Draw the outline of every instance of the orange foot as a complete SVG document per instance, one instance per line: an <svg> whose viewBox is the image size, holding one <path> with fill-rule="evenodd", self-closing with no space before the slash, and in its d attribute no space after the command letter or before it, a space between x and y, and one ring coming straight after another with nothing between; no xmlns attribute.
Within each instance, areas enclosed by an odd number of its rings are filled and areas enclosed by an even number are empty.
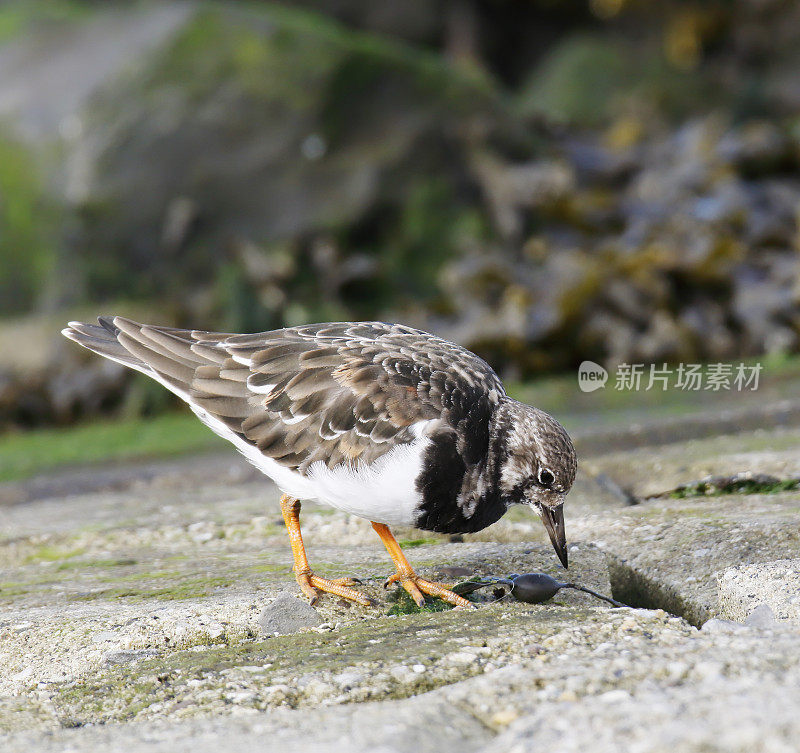
<svg viewBox="0 0 800 753"><path fill-rule="evenodd" d="M351 578L327 579L314 575L310 568L303 543L299 520L300 502L295 499L284 494L281 498L281 509L288 532L294 560L294 569L297 582L304 594L309 598L312 605L317 602L320 593L330 593L366 606L373 606L375 602L349 586L360 583L356 580Z"/></svg>
<svg viewBox="0 0 800 753"><path fill-rule="evenodd" d="M425 600L423 593L437 597L457 607L473 609L475 606L443 585L425 580L417 576L388 527L384 524L372 522L372 526L384 544L392 559L397 569L396 573L390 576L384 583L384 588L388 588L392 583L399 582L412 598L418 606L423 607Z"/></svg>
<svg viewBox="0 0 800 753"><path fill-rule="evenodd" d="M425 580L416 575L413 571L403 573L399 571L388 577L384 584L384 588L388 588L393 583L399 582L420 608L425 604L424 594L437 597L459 608L475 609L474 605L467 600L452 591L445 585Z"/></svg>
<svg viewBox="0 0 800 753"><path fill-rule="evenodd" d="M296 579L303 593L309 598L311 605L316 603L321 593L329 593L365 606L372 606L376 604L373 600L350 587L361 583L357 579L349 578L326 579L315 575L310 571L296 572Z"/></svg>

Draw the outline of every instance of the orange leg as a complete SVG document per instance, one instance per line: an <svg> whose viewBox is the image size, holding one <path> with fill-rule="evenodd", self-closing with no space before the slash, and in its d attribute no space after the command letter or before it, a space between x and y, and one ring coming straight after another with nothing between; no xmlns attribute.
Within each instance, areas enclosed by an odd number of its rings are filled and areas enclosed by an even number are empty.
<svg viewBox="0 0 800 753"><path fill-rule="evenodd" d="M371 606L374 602L354 589L349 587L359 581L349 578L329 580L314 575L307 559L301 533L299 520L300 502L295 499L284 494L280 500L281 509L288 532L294 560L294 569L297 582L305 595L309 598L312 605L317 601L320 592L330 593L358 603L364 606Z"/></svg>
<svg viewBox="0 0 800 753"><path fill-rule="evenodd" d="M398 581L420 607L424 605L424 594L435 596L457 607L470 608L475 606L462 597L456 594L443 585L425 580L417 576L398 543L387 526L383 524L372 522L373 527L385 546L397 568L397 572L389 577L384 584L385 589L391 584Z"/></svg>

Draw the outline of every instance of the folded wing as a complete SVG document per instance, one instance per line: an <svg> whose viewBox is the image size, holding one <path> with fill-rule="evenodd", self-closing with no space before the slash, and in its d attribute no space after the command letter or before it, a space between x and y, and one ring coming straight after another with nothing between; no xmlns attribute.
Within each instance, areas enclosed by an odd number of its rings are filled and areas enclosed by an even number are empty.
<svg viewBox="0 0 800 753"><path fill-rule="evenodd" d="M411 443L423 432L447 430L475 415L483 415L504 393L500 381L488 365L469 351L429 334L402 326L377 322L319 324L248 335L213 333L144 325L122 317L100 318L98 325L72 322L63 333L88 349L151 376L188 402L201 417L204 412L280 464L303 473L318 460L332 467L344 462L372 462L398 444Z"/></svg>

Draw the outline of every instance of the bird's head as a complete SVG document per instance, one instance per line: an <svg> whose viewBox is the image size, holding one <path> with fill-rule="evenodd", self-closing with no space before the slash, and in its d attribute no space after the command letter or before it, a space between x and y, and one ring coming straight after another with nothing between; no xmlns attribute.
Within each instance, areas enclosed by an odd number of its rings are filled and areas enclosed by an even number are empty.
<svg viewBox="0 0 800 753"><path fill-rule="evenodd" d="M565 429L553 418L543 411L507 398L496 410L494 421L498 439L499 492L505 504L527 504L539 513L558 556L565 569L568 565L563 509L564 500L574 481L577 468L577 459L574 447Z"/></svg>

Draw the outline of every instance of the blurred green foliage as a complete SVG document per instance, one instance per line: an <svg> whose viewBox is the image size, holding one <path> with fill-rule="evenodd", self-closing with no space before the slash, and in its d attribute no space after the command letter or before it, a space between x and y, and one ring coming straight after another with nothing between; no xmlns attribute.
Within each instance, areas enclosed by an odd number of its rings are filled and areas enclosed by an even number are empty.
<svg viewBox="0 0 800 753"><path fill-rule="evenodd" d="M27 310L45 285L53 266L55 250L55 224L54 209L45 195L36 161L32 153L23 144L0 131L0 313L16 313Z"/></svg>
<svg viewBox="0 0 800 753"><path fill-rule="evenodd" d="M393 225L388 228L382 253L384 260L384 279L391 282L384 294L389 301L395 302L399 299L414 300L424 304L434 303L439 293L438 276L443 264L473 244L479 244L492 235L485 216L476 208L465 207L453 193L447 181L435 176L418 181L410 190L406 202L402 205Z"/></svg>
<svg viewBox="0 0 800 753"><path fill-rule="evenodd" d="M136 419L111 422L101 421L71 429L51 429L25 433L10 433L0 436L0 482L22 479L63 466L81 463L97 463L114 460L157 458L224 446L224 442L198 421L194 415L186 411L182 413L169 413L149 420Z"/></svg>
<svg viewBox="0 0 800 753"><path fill-rule="evenodd" d="M506 108L505 97L483 71L450 65L440 56L393 39L351 30L323 16L275 4L237 3L234 7L210 2L200 8L170 42L129 79L118 97L111 91L89 111L87 129L103 134L109 145L100 157L100 186L82 207L81 259L89 298L167 296L177 319L209 319L230 330L264 329L304 321L343 318L374 318L381 309L436 304L438 270L465 247L491 235L487 216L460 187L463 177L445 128L482 110L494 118ZM171 198L186 196L199 220L175 249L163 248L163 220ZM248 273L241 257L242 244L267 267L281 268L265 283ZM187 310L187 291L201 289L204 309ZM305 155L308 137L317 141L320 154ZM182 134L178 158L170 140L177 130ZM333 260L320 258L320 244L330 244ZM150 125L166 117L170 125Z"/></svg>
<svg viewBox="0 0 800 753"><path fill-rule="evenodd" d="M633 109L640 111L645 108L674 117L684 116L700 105L707 107L722 100L695 71L679 68L669 62L663 50L655 46L634 45L629 40L607 34L580 33L568 36L558 44L534 71L520 89L518 104L525 115L543 114L556 121L587 127L606 126L613 118Z"/></svg>
<svg viewBox="0 0 800 753"><path fill-rule="evenodd" d="M619 45L604 37L579 36L570 37L557 47L532 76L532 80L523 89L520 95L520 101L524 111L531 114L542 112L553 118L589 125L601 123L607 119L611 104L622 88L630 83L632 75L626 55Z"/></svg>
<svg viewBox="0 0 800 753"><path fill-rule="evenodd" d="M0 5L0 42L17 37L33 24L49 23L56 24L71 20L77 20L83 17L89 12L89 8L85 2L77 2L69 0L4 0Z"/></svg>
<svg viewBox="0 0 800 753"><path fill-rule="evenodd" d="M797 125L800 5L789 3L592 0L586 3L459 1L418 0L418 19L390 0L199 1L195 3L11 0L0 3L0 52L20 73L0 79L29 109L24 126L51 118L49 135L17 141L13 109L0 139L0 315L41 313L63 305L84 312L111 311L116 300L136 302L145 321L232 331L257 331L314 321L381 318L405 321L455 337L513 378L563 370L589 357L599 362L722 359L799 350L800 320L797 275L800 132ZM3 354L0 422L46 424L113 409L127 416L164 412L173 403L160 387L137 377L127 381L50 343L47 334L24 342L35 358ZM127 48L131 57L102 80L68 81L54 97L47 67L65 56L78 72ZM1 322L12 335L25 323ZM64 355L64 376L50 367Z"/></svg>

